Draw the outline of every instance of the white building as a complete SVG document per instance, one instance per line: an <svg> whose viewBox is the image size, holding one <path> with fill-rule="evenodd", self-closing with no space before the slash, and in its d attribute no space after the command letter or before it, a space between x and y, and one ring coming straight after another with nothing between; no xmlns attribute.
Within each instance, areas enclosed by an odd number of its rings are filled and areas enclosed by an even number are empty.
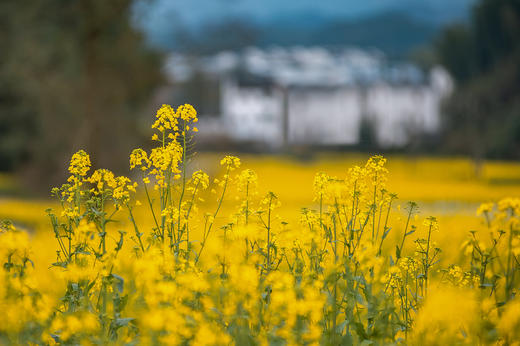
<svg viewBox="0 0 520 346"><path fill-rule="evenodd" d="M386 147L397 147L405 145L413 135L437 132L440 124L440 106L443 98L452 91L453 85L451 78L442 68L436 67L426 75L412 64L388 64L381 54L355 50L349 50L333 53L322 48L305 48L298 47L288 49L276 48L269 50L250 48L239 54L226 52L202 60L197 68L215 76L220 80L220 115L209 128L218 128L232 140L266 143L273 147L296 144L317 145L351 145L359 143L362 122L370 123L379 145ZM188 70L187 66L177 67L185 79ZM202 118L201 129L205 125ZM221 126L215 126L215 122L219 122Z"/></svg>

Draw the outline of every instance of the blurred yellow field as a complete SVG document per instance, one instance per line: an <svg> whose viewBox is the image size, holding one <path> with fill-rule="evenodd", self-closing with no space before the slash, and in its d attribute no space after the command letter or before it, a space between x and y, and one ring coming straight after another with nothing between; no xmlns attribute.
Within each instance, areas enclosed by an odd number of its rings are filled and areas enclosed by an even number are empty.
<svg viewBox="0 0 520 346"><path fill-rule="evenodd" d="M461 218L461 224L470 225L459 231L464 233L480 224L480 220L474 217L477 207L482 203L496 201L509 196L520 196L520 163L487 161L483 164L481 175L477 178L473 162L466 158L441 158L389 156L387 166L389 171L388 180L388 190L397 194L399 205L413 200L418 203L423 216L435 215L443 222L449 222L450 229L456 228L456 220ZM283 215L285 219L297 219L301 208L314 206L312 185L315 174L321 171L335 177L342 178L346 176L348 169L356 165L364 165L369 156L365 154L344 153L346 154L316 154L312 160L303 161L290 156L248 155L239 155L242 161L242 167L254 170L259 178L258 186L260 193L274 192L284 206ZM56 202L50 199L33 200L5 197L0 199L0 219L10 219L19 224L33 228L39 226L45 228L49 223L44 209L57 206ZM222 173L218 161L226 154L208 153L200 153L190 165L191 170L202 169L214 176ZM0 180L0 188L15 182L6 176Z"/></svg>
<svg viewBox="0 0 520 346"><path fill-rule="evenodd" d="M520 164L508 162L487 162L483 164L481 176L476 178L474 164L470 159L444 158L431 158L419 157L415 159L409 157L389 156L387 165L389 172L388 188L398 194L400 199L406 201L411 200L430 203L443 202L478 203L490 200L495 200L520 193ZM245 166L256 171L261 178L260 186L265 189L270 189L277 192L282 200L300 205L312 199L312 192L304 187L309 187L317 171L322 171L332 176L343 178L349 168L355 165L364 165L369 155L354 154L334 155L328 155L319 155L312 161L301 162L291 158L246 156L241 157Z"/></svg>

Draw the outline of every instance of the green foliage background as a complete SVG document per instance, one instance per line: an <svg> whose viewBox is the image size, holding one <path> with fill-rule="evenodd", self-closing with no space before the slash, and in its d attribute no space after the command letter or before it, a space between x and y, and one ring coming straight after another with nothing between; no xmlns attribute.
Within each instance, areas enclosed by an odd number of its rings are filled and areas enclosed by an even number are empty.
<svg viewBox="0 0 520 346"><path fill-rule="evenodd" d="M446 28L437 41L436 49L439 60L456 79L457 85L456 91L445 105L444 130L445 148L452 152L460 152L472 155L475 159L480 160L485 157L515 159L520 158L520 7L519 0L482 0L474 8L470 22L466 25L457 24Z"/></svg>
<svg viewBox="0 0 520 346"><path fill-rule="evenodd" d="M30 1L5 0L0 3L0 107L0 170L21 169L31 181L36 178L51 183L59 180L64 159L80 147L96 154L98 164L118 169L126 166L126 159L138 133L136 118L147 104L154 89L161 81L159 55L146 46L141 35L131 24L132 0L81 0L75 1L53 0ZM121 158L119 163L112 158Z"/></svg>

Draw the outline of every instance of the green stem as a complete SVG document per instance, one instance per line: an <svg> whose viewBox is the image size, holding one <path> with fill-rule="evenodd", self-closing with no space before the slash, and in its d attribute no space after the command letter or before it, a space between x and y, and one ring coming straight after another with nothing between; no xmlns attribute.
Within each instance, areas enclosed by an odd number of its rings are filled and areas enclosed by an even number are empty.
<svg viewBox="0 0 520 346"><path fill-rule="evenodd" d="M160 232L160 228L155 214L152 202L150 198L149 193L147 188L146 183L144 183L144 187L150 209L156 226L158 232ZM164 234L162 234L163 240L164 238Z"/></svg>
<svg viewBox="0 0 520 346"><path fill-rule="evenodd" d="M220 196L218 204L213 216L213 218L209 224L207 232L205 232L205 236L201 245L201 248L195 260L195 263L197 263L204 248L212 227L215 219L221 207L224 198L228 183L229 179L230 166L228 165L227 167L225 176L226 178L221 196Z"/></svg>

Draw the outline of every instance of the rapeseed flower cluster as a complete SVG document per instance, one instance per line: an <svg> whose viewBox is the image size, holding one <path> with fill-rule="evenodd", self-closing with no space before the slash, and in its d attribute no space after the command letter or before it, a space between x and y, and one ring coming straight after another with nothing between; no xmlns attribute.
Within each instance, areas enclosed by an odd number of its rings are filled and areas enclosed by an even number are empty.
<svg viewBox="0 0 520 346"><path fill-rule="evenodd" d="M0 258L3 262L0 285L0 343L27 344L99 344L246 345L269 344L293 345L386 344L517 344L520 315L518 298L520 241L520 201L514 198L481 205L477 214L484 217L483 232L472 231L462 246L462 261L445 266L439 262L443 253L436 239L443 230L434 216L420 222L417 203L409 202L402 210L396 206L397 195L387 191L388 175L385 157L372 156L365 165L352 167L341 176L331 176L321 171L309 185L315 194L311 206L301 210L299 223L286 222L280 215L285 206L274 192L259 193L259 176L251 169L241 169L241 159L228 155L221 160L222 174L211 179L205 171L189 169L191 142L198 116L190 104L176 108L164 104L158 111L153 125L155 146L150 152L136 148L130 155L130 167L143 183L139 184L105 169L91 170L90 157L82 150L71 157L68 183L52 191L61 204L61 212L47 211L56 246L56 258L51 267L31 260L36 250L29 234L7 222L0 225Z"/></svg>

